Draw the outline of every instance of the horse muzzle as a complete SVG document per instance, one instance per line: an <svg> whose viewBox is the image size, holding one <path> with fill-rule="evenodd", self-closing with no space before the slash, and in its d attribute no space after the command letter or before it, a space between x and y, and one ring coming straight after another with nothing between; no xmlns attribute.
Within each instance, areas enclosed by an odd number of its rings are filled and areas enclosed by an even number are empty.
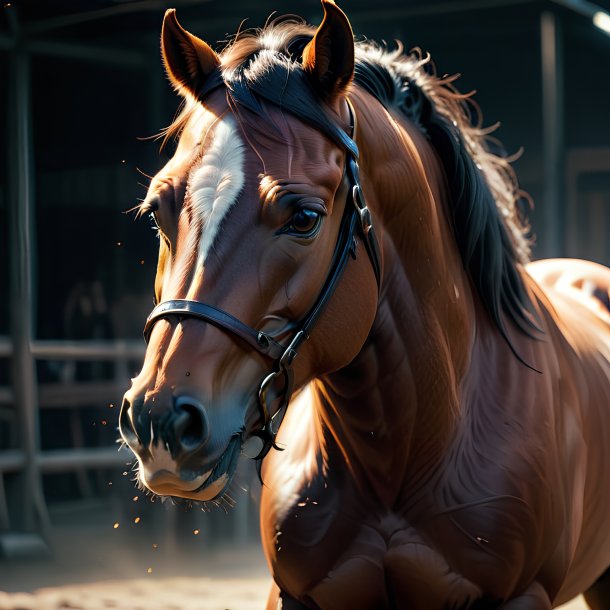
<svg viewBox="0 0 610 610"><path fill-rule="evenodd" d="M142 484L155 494L173 496L208 501L222 495L230 483L236 468L241 449L241 433L236 433L223 443L212 437L207 412L201 402L190 396L183 395L172 397L171 404L153 404L152 400L136 399L132 401L124 399L119 419L119 429L124 440L137 457L139 464L139 478Z"/></svg>

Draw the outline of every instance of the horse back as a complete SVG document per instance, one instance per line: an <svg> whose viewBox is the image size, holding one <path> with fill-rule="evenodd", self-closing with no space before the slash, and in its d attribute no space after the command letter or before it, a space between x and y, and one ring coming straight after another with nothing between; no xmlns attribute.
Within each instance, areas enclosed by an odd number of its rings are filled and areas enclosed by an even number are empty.
<svg viewBox="0 0 610 610"><path fill-rule="evenodd" d="M544 312L544 329L546 337L540 341L540 349L545 351L547 365L541 372L543 377L551 371L559 400L555 400L554 427L562 430L564 445L557 464L559 477L552 491L556 501L567 507L563 541L564 548L559 551L569 562L568 572L556 602L566 601L580 592L610 565L610 530L607 517L610 513L610 446L607 441L610 430L610 312L609 307L610 269L592 262L567 259L550 259L529 264L526 270L535 283L532 287Z"/></svg>

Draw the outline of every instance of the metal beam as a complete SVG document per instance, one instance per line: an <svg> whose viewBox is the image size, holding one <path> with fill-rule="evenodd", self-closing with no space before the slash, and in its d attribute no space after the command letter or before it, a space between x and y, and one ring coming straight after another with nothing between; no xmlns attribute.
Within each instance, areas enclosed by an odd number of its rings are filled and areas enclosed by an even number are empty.
<svg viewBox="0 0 610 610"><path fill-rule="evenodd" d="M373 8L360 9L356 7L349 9L349 17L352 22L368 23L388 21L397 21L408 18L441 15L447 15L482 10L491 10L508 7L534 4L538 0L464 0L460 2L449 1L434 3L429 3L413 6L406 3L390 6L377 6ZM189 21L188 26L191 31L198 32L235 28L240 19L234 14L217 18L212 17L201 19L196 19ZM317 11L318 17L313 13L302 15L313 23L321 17L321 11ZM250 4L248 10L252 10Z"/></svg>
<svg viewBox="0 0 610 610"><path fill-rule="evenodd" d="M41 33L89 22L118 16L133 13L152 11L163 11L167 8L167 4L166 0L138 0L140 1L130 2L95 10L69 14L33 22L24 27L24 31L28 34ZM200 5L207 0L173 0L173 5L179 5L186 6L195 4Z"/></svg>
<svg viewBox="0 0 610 610"><path fill-rule="evenodd" d="M55 41L34 40L26 43L26 47L29 52L36 54L61 57L91 62L109 64L129 68L147 68L150 63L150 58L139 52L130 50L111 47L103 47Z"/></svg>
<svg viewBox="0 0 610 610"><path fill-rule="evenodd" d="M541 15L540 30L542 77L542 107L543 139L543 206L545 237L543 245L544 255L550 257L560 256L564 253L565 215L565 208L563 196L564 157L564 117L563 94L563 42L560 17L556 12L545 11Z"/></svg>
<svg viewBox="0 0 610 610"><path fill-rule="evenodd" d="M367 21L383 21L387 19L422 16L442 15L483 10L492 10L505 7L519 6L525 4L531 4L536 0L464 0L460 2L446 2L428 3L416 6L411 6L405 2L403 6L396 7L396 6L386 8L382 7L360 10L350 10L350 19L354 18L363 19Z"/></svg>

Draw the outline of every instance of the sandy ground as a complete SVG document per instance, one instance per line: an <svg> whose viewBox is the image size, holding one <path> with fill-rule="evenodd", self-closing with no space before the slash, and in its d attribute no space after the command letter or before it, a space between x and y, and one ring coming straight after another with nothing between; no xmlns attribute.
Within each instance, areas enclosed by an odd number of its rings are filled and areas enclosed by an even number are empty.
<svg viewBox="0 0 610 610"><path fill-rule="evenodd" d="M249 546L225 552L214 551L207 559L194 562L187 567L183 558L174 561L142 557L138 563L131 556L117 553L114 565L101 566L95 560L85 566L72 568L57 560L28 562L22 560L10 563L6 561L0 562L0 610L99 610L106 609L135 610L264 610L271 582L258 547ZM51 583L51 586L36 586L36 583ZM117 577L124 570L126 577ZM176 573L187 574L180 577Z"/></svg>
<svg viewBox="0 0 610 610"><path fill-rule="evenodd" d="M0 610L104 610L114 608L128 610L263 610L269 586L269 578L256 578L224 579L197 578L141 579L121 581L105 581L87 584L38 589L32 593L0 593ZM580 598L561 608L565 610L588 610L586 605Z"/></svg>
<svg viewBox="0 0 610 610"><path fill-rule="evenodd" d="M109 609L132 610L264 610L271 581L255 531L239 538L230 522L231 517L221 515L173 514L179 518L166 520L165 509L127 515L111 509L73 518L71 514L54 528L51 543L52 552L0 558L0 610L96 610Z"/></svg>
<svg viewBox="0 0 610 610"><path fill-rule="evenodd" d="M122 581L110 581L79 585L40 589L32 593L0 593L0 610L58 610L62 609L95 610L117 609L134 610L264 610L269 580L264 578L218 579L198 578L174 578L154 580L145 579ZM565 610L584 610L588 608L580 598L561 608Z"/></svg>
<svg viewBox="0 0 610 610"><path fill-rule="evenodd" d="M151 573L144 578L117 580L107 580L34 589L32 592L0 592L0 610L105 610L109 609L130 610L264 610L270 583L269 576L260 574L259 565L252 570L255 575L230 578L214 577L182 577L160 578ZM589 610L583 599L579 598L560 608L564 610Z"/></svg>
<svg viewBox="0 0 610 610"><path fill-rule="evenodd" d="M259 610L264 609L270 579L260 578L220 579L198 578L143 579L120 581L107 581L85 584L40 589L30 593L0 593L0 610L58 610L62 609L97 610L117 609L132 610Z"/></svg>
<svg viewBox="0 0 610 610"><path fill-rule="evenodd" d="M200 525L189 522L180 530L182 520L157 523L145 532L132 519L129 528L126 521L114 529L114 514L102 511L87 523L76 524L71 517L54 530L53 554L46 557L0 558L0 610L264 610L271 581L255 532L240 540L230 528L219 541L212 542L211 532L197 529ZM563 606L563 610L589 610L581 598ZM213 529L220 531L224 528L224 518L211 521ZM211 519L207 515L201 523L209 525Z"/></svg>

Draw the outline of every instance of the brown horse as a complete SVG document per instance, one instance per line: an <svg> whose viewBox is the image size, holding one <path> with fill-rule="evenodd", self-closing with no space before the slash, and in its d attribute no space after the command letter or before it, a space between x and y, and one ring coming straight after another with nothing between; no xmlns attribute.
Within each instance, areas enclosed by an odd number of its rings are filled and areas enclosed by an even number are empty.
<svg viewBox="0 0 610 610"><path fill-rule="evenodd" d="M323 0L325 18L317 30L295 20L279 20L259 31L240 34L219 54L179 25L172 9L166 13L162 35L163 56L169 79L186 100L185 109L167 133L180 136L174 157L154 178L140 212L153 213L161 238L154 309L144 331L149 342L143 367L125 398L120 417L121 434L138 458L140 482L154 493L218 503L228 490L242 444L259 438L263 485L261 515L263 546L275 581L268 608L546 610L584 591L594 608L610 608L609 579L597 580L610 565L610 316L606 306L610 271L592 263L558 260L527 264L528 244L516 205L520 195L512 170L469 111L474 106L446 79L437 78L427 58L355 42L347 17L329 0Z"/></svg>

